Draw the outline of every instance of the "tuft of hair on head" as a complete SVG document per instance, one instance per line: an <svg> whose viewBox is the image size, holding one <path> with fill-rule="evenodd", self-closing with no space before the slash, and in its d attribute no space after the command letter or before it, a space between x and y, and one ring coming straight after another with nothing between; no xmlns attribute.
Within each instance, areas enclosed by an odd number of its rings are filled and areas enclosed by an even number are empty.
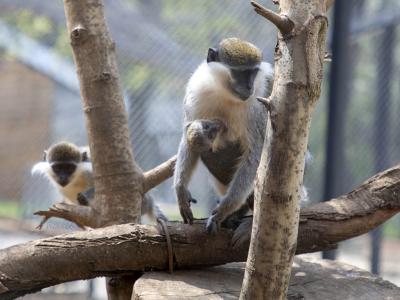
<svg viewBox="0 0 400 300"><path fill-rule="evenodd" d="M79 162L82 160L82 156L79 146L78 148L75 144L63 141L55 144L50 147L47 152L47 161L72 161Z"/></svg>
<svg viewBox="0 0 400 300"><path fill-rule="evenodd" d="M234 37L232 38L227 38L221 41L219 45L219 53L218 53L220 61L233 67L237 66L237 67L245 65L249 66L259 64L262 60L262 53L258 47L249 42Z"/></svg>

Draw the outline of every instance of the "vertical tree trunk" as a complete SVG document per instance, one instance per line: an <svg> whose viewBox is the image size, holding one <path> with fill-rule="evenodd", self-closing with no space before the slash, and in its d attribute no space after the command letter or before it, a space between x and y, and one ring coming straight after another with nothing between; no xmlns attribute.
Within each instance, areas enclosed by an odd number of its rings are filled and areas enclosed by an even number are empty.
<svg viewBox="0 0 400 300"><path fill-rule="evenodd" d="M255 184L255 208L251 242L240 299L285 299L289 282L291 267L296 248L299 218L299 202L304 170L304 159L307 146L311 114L320 95L327 24L325 1L319 0L298 1L292 0L279 0L280 15L253 3L257 12L279 27L278 42L275 52L275 79L272 93L268 103L270 118L268 123L264 148Z"/></svg>
<svg viewBox="0 0 400 300"><path fill-rule="evenodd" d="M108 225L139 221L143 194L143 176L142 172L135 162L130 144L127 118L118 73L115 51L115 44L112 40L105 20L102 0L64 0L64 4L68 30L70 38L79 79L91 155L94 170L95 186L95 199L91 205L99 217L96 223L101 227ZM116 299L130 299L133 281L129 278L112 278L110 288L109 298Z"/></svg>

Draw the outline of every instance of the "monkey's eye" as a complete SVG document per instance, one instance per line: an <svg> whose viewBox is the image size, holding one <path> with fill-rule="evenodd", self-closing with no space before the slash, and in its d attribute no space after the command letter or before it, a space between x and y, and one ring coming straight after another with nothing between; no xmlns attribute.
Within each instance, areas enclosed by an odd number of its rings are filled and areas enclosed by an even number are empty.
<svg viewBox="0 0 400 300"><path fill-rule="evenodd" d="M64 173L69 175L72 174L76 169L76 165L71 163L55 163L51 166L53 170L56 174Z"/></svg>

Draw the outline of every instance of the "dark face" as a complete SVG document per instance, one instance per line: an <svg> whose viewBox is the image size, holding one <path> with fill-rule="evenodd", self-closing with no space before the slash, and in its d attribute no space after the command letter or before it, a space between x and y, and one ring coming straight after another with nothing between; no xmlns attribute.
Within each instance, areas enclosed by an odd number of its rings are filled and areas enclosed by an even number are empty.
<svg viewBox="0 0 400 300"><path fill-rule="evenodd" d="M218 50L214 48L210 48L208 52L207 58L207 62L220 62L229 68L231 76L231 80L229 83L229 87L233 93L239 98L244 101L254 94L254 82L259 70L259 63L251 65L234 66L234 67L220 61L218 55Z"/></svg>
<svg viewBox="0 0 400 300"><path fill-rule="evenodd" d="M231 80L230 86L233 93L237 95L240 99L244 101L248 99L249 97L253 95L254 91L254 82L259 70L258 66L255 66L249 69L235 69L231 68L230 73L231 71L232 82Z"/></svg>
<svg viewBox="0 0 400 300"><path fill-rule="evenodd" d="M63 187L67 185L70 181L71 177L75 171L76 169L76 164L72 162L55 162L51 164L51 168L56 176L55 180L56 179L57 183Z"/></svg>

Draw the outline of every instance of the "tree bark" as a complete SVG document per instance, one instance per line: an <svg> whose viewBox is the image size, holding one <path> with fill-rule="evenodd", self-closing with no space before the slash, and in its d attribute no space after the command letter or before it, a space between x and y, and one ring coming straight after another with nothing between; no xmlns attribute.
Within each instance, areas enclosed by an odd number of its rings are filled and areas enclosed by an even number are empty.
<svg viewBox="0 0 400 300"><path fill-rule="evenodd" d="M91 205L97 219L91 221L100 227L108 225L139 221L143 194L143 176L142 172L135 162L130 144L128 124L119 77L115 53L115 44L112 40L105 20L102 0L64 0L64 5L67 22L67 27L70 38L79 79L83 105L94 173L95 198ZM119 287L110 289L109 299L131 299L126 296L132 288L132 284L129 280L121 279L121 284L114 284ZM120 289L122 295L117 295Z"/></svg>
<svg viewBox="0 0 400 300"><path fill-rule="evenodd" d="M175 154L174 156L170 158L170 159L156 167L144 173L144 192L146 192L163 182L165 180L169 178L173 175L176 161L177 157Z"/></svg>
<svg viewBox="0 0 400 300"><path fill-rule="evenodd" d="M96 277L129 274L134 271L157 270L168 270L168 254L164 235L156 226L125 224L87 231L72 233L30 242L5 249L0 251L0 299L10 299L40 290L46 287L69 281ZM335 248L338 242L366 233L400 211L400 165L376 175L349 194L327 202L317 204L304 209L300 216L299 236L297 250L298 254ZM180 269L223 264L229 262L245 261L248 244L239 249L232 249L230 244L233 232L224 228L216 237L205 232L204 221L197 221L194 225L169 222L168 229L172 240L175 268Z"/></svg>
<svg viewBox="0 0 400 300"><path fill-rule="evenodd" d="M317 0L307 1L279 0L279 15L253 2L256 11L274 24L279 28L277 45L275 49L275 69L273 90L269 100L269 118L263 152L257 173L254 192L255 204L252 235L240 299L285 299L289 282L292 263L296 248L300 210L299 203L303 178L305 154L307 148L311 114L320 95L325 49L327 22L325 1Z"/></svg>

